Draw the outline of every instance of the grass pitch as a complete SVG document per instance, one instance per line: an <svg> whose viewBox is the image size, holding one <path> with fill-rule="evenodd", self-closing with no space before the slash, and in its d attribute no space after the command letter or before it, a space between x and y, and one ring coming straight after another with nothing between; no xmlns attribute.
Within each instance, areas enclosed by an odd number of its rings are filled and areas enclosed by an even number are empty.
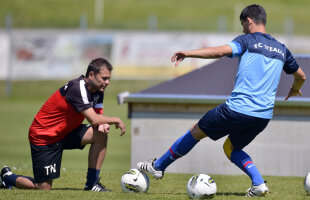
<svg viewBox="0 0 310 200"><path fill-rule="evenodd" d="M117 105L116 100L117 93L127 90L131 92L135 92L157 83L156 81L113 81L107 90L104 103L106 115L112 115L121 117L125 122L127 126L127 133L122 137L119 136L119 132L112 129L109 135L108 152L101 171L101 180L108 188L114 191L110 193L105 193L85 192L83 189L86 179L88 146L83 150L73 150L64 152L60 178L53 181L53 190L49 191L39 191L15 189L11 190L0 190L0 199L44 199L48 200L63 199L93 199L173 199L188 199L186 191L186 183L193 174L165 174L165 178L161 180L155 180L150 177L150 187L148 193L144 194L126 194L121 191L120 182L121 175L130 168L130 121L127 117L127 105ZM0 119L0 165L9 165L15 173L32 176L32 169L30 149L27 137L29 127L35 114L50 95L67 81L39 81L37 82L13 82L13 95L9 98L4 95L5 82L0 82L0 108L1 112ZM281 200L310 199L306 194L303 188L303 177L279 177L263 176L267 181L271 192L265 199ZM217 194L214 199L224 200L231 199L245 199L246 191L250 185L250 180L246 175L232 176L215 175L211 174L217 184L218 189Z"/></svg>
<svg viewBox="0 0 310 200"><path fill-rule="evenodd" d="M245 6L255 3L262 5L266 9L268 18L267 27L268 32L277 33L291 32L301 35L310 35L310 29L309 23L310 13L310 0L232 0L191 0L193 1L184 0L102 0L103 4L97 4L99 11L101 21L96 23L96 3L101 1L99 0L1 0L0 15L0 27L5 27L5 16L10 13L12 17L13 27L20 28L77 28L82 16L86 16L87 26L91 29L145 30L149 30L149 20L156 21L155 25L157 30L183 31L220 31L219 26L221 19L224 31L231 32L238 32L242 31L238 18L241 11ZM285 30L285 20L294 20L293 30Z"/></svg>

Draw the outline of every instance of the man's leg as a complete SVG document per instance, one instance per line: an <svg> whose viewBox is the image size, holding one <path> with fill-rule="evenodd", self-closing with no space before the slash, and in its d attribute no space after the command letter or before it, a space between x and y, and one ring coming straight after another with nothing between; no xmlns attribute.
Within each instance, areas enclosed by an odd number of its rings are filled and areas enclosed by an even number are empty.
<svg viewBox="0 0 310 200"><path fill-rule="evenodd" d="M30 177L19 175L14 174L9 167L6 166L2 168L1 173L1 178L3 186L2 188L6 188L11 189L12 187L16 187L22 189L33 189L50 190L52 186L52 181L45 182L41 183L35 183L33 178L31 177Z"/></svg>
<svg viewBox="0 0 310 200"><path fill-rule="evenodd" d="M252 186L248 191L248 196L261 196L267 194L269 191L265 183L263 178L249 155L242 150L234 150L234 148L231 142L229 137L228 137L223 145L224 151L228 159L230 159L232 163L233 163L242 170L251 178L252 182Z"/></svg>
<svg viewBox="0 0 310 200"><path fill-rule="evenodd" d="M30 143L33 169L34 178L14 174L9 167L3 167L1 171L1 178L6 188L10 188L15 187L23 189L33 189L50 190L52 187L52 180L60 176L60 169L63 149L61 143L57 143L49 145L35 145Z"/></svg>
<svg viewBox="0 0 310 200"><path fill-rule="evenodd" d="M196 123L192 128L174 142L172 146L168 149L168 151L159 158L156 160L141 162L137 163L138 168L149 173L154 177L157 178L161 178L163 177L163 173L167 167L177 159L180 158L188 153L200 140L208 135L204 134L201 130Z"/></svg>
<svg viewBox="0 0 310 200"><path fill-rule="evenodd" d="M247 153L242 150L234 150L233 144L232 146L229 136L225 141L224 146L224 151L226 155L231 161L232 162L242 170L250 177L252 181L252 185L256 185L256 186L261 184L264 183L264 180L259 172L257 168L253 162L251 158Z"/></svg>
<svg viewBox="0 0 310 200"><path fill-rule="evenodd" d="M90 151L89 149L88 163L88 167L87 180L86 184L85 189L93 188L93 186L97 183L99 183L99 178L100 170L106 154L107 147L108 135L106 134L100 133L94 129L93 128L89 128L86 132L82 139L81 145L83 146L87 144L91 144ZM108 191L107 189L104 190Z"/></svg>

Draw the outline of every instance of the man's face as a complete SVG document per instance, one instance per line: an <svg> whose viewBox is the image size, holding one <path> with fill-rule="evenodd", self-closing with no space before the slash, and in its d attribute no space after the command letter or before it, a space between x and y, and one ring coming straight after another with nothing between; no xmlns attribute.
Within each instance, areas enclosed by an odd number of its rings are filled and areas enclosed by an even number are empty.
<svg viewBox="0 0 310 200"><path fill-rule="evenodd" d="M92 83L91 86L91 90L93 91L97 91L104 92L106 87L109 85L111 76L111 72L106 68L108 67L103 66L98 74L94 75L94 73L90 74L90 79Z"/></svg>

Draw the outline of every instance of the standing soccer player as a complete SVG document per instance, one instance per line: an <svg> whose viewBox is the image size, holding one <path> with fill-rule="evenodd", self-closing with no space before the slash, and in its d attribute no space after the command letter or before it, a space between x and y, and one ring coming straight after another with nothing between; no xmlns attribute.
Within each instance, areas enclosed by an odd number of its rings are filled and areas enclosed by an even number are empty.
<svg viewBox="0 0 310 200"><path fill-rule="evenodd" d="M63 150L68 149L83 149L87 144L91 144L89 151L88 164L87 181L84 189L99 192L111 191L104 187L99 181L99 173L106 153L108 136L110 125L114 125L121 130L121 135L125 134L125 125L122 120L116 117L103 116L103 105L104 91L110 82L112 66L108 61L103 58L97 58L89 63L86 75L70 81L54 93L44 104L35 116L32 124L29 130L29 138L31 150L34 178L13 174L9 167L6 166L2 168L1 173L0 188L10 188L14 187L26 189L34 189L51 190L53 180L60 176L61 163ZM82 124L85 117L91 125Z"/></svg>
<svg viewBox="0 0 310 200"><path fill-rule="evenodd" d="M272 117L275 97L282 70L294 76L294 82L291 87L285 100L293 96L301 95L301 88L306 78L304 73L297 63L288 49L267 33L265 29L266 19L266 14L264 8L258 5L250 5L241 12L240 19L245 34L239 36L226 45L187 51L181 51L177 52L172 56L171 60L176 66L187 57L200 58L219 58L224 56L239 57L239 66L235 81L235 86L230 96L226 102L209 111L168 149L169 150L159 158L137 163L139 169L149 173L156 178L162 178L165 170L172 162L188 153L202 138L209 137L213 140L217 140L222 137L228 136L223 146L225 154L231 161L248 175L252 181L252 185L247 192L247 196L263 196L269 192L268 188L263 178L254 164L250 156L242 150L246 146L261 132L264 130Z"/></svg>

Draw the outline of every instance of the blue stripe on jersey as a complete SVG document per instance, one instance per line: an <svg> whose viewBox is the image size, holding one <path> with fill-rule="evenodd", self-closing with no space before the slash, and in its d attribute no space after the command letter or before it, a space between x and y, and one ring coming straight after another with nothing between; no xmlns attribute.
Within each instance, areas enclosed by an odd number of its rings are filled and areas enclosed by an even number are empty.
<svg viewBox="0 0 310 200"><path fill-rule="evenodd" d="M292 55L286 47L267 34L259 33L254 33L252 34L245 34L238 37L228 44L232 49L232 57L239 56L239 66L235 81L235 86L230 97L228 99L226 103L230 109L240 113L256 117L271 119L273 114L273 110L275 97L282 70L284 69L286 73L294 73L299 67Z"/></svg>
<svg viewBox="0 0 310 200"><path fill-rule="evenodd" d="M233 41L228 44L232 49L233 55L230 57L235 57L241 54L242 53L242 49L240 43Z"/></svg>

